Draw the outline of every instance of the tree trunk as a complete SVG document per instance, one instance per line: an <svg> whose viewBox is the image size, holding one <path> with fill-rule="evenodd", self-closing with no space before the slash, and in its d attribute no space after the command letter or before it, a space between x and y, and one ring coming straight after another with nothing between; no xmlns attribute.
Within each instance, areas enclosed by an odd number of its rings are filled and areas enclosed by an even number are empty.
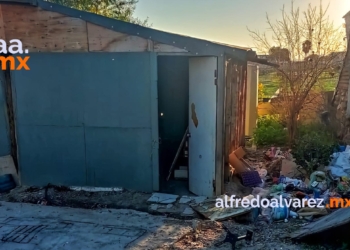
<svg viewBox="0 0 350 250"><path fill-rule="evenodd" d="M295 139L297 132L297 122L298 114L295 112L291 112L291 114L287 119L287 124L288 136L288 140L289 146L292 146L294 144L296 137Z"/></svg>

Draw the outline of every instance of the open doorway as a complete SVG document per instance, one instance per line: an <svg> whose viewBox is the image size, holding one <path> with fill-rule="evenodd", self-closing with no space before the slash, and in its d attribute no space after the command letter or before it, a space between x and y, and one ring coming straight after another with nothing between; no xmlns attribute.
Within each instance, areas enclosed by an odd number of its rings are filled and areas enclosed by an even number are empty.
<svg viewBox="0 0 350 250"><path fill-rule="evenodd" d="M185 56L158 56L158 107L159 135L160 139L159 144L159 164L160 186L160 191L165 193L188 194L188 176L184 178L176 178L173 170L168 182L167 178L171 166L188 126L189 116L189 57ZM188 155L184 147L180 153L179 157L174 168L176 170L181 168L188 167ZM186 143L188 146L187 138Z"/></svg>
<svg viewBox="0 0 350 250"><path fill-rule="evenodd" d="M192 193L199 195L212 196L214 192L215 180L216 130L216 119L217 91L216 87L217 65L217 57L162 56L158 56L158 89L159 131L160 142L159 147L159 158L160 190L164 192L182 195L188 195Z"/></svg>

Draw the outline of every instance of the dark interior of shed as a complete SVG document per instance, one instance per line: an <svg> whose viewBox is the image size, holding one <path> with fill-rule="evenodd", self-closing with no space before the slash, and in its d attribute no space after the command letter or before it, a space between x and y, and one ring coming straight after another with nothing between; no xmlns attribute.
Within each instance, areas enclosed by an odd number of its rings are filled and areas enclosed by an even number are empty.
<svg viewBox="0 0 350 250"><path fill-rule="evenodd" d="M176 156L188 126L189 114L189 57L185 56L158 56L158 107L159 135L160 139L159 150L159 164L160 186L160 191L168 193L183 195L189 194L188 187L188 143L186 138L183 146L179 152L179 155L172 171L170 169ZM170 171L171 173L169 180L167 180Z"/></svg>

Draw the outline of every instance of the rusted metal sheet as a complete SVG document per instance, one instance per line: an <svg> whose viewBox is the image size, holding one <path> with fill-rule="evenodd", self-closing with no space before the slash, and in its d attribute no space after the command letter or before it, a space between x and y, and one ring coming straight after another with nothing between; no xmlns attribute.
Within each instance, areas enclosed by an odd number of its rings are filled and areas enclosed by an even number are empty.
<svg viewBox="0 0 350 250"><path fill-rule="evenodd" d="M315 222L309 224L303 227L299 230L292 233L291 236L294 239L299 239L312 235L324 232L330 230L334 230L334 229L339 227L350 223L350 207L346 208L342 208L336 211L329 215L322 218Z"/></svg>
<svg viewBox="0 0 350 250"><path fill-rule="evenodd" d="M247 88L247 65L241 62L237 62L230 58L226 59L226 67L225 71L226 79L225 102L225 155L226 163L228 162L229 154L236 149L245 144L245 120Z"/></svg>

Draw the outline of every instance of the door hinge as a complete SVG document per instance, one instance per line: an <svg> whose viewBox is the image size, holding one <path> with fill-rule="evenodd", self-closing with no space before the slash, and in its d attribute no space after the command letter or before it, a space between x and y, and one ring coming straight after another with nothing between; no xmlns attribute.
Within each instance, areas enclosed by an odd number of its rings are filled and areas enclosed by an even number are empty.
<svg viewBox="0 0 350 250"><path fill-rule="evenodd" d="M214 73L215 81L214 79L214 84L217 85L217 70L215 70Z"/></svg>
<svg viewBox="0 0 350 250"><path fill-rule="evenodd" d="M213 190L215 194L216 190L215 180L214 178L212 184L213 182Z"/></svg>

